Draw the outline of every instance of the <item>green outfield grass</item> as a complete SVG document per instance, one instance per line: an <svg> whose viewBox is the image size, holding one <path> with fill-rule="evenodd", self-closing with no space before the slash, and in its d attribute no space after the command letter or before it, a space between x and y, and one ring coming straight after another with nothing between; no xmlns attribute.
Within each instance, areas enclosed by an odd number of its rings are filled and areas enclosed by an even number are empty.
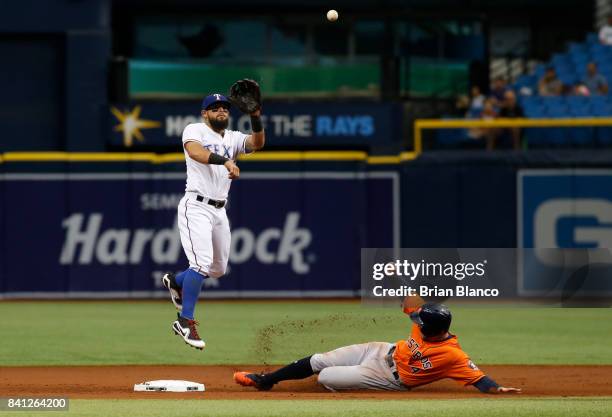
<svg viewBox="0 0 612 417"><path fill-rule="evenodd" d="M201 321L200 333L207 342L207 348L202 352L187 348L169 329L175 315L171 302L0 302L0 366L29 365L174 364L211 364L284 363L311 353L329 350L347 344L370 341L393 341L406 337L409 330L408 318L398 309L364 308L359 303L337 302L302 303L298 301L276 302L208 302L204 299L198 306L196 317ZM482 308L452 307L454 317L452 331L458 335L463 347L477 363L490 364L612 364L612 331L612 309L508 308Z"/></svg>
<svg viewBox="0 0 612 417"><path fill-rule="evenodd" d="M96 417L118 416L131 417L143 416L150 417L187 417L206 416L223 417L238 416L265 417L280 416L296 417L335 416L358 417L367 416L378 417L382 416L441 417L478 417L482 416L511 417L527 416L532 417L572 417L611 416L612 398L591 398L531 399L496 399L442 400L383 400L338 400L300 401L284 400L273 401L267 400L244 400L240 401L222 400L75 400L70 402L70 410L66 412L43 412L27 414L34 417L62 416Z"/></svg>

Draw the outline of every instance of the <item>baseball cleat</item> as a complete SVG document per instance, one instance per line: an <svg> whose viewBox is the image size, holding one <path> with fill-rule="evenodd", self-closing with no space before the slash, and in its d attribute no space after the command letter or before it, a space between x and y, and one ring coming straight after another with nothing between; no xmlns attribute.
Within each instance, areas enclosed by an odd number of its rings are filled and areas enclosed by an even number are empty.
<svg viewBox="0 0 612 417"><path fill-rule="evenodd" d="M182 289L177 283L175 279L175 275L172 273L165 273L162 278L162 285L167 288L170 294L172 302L178 311L182 313Z"/></svg>
<svg viewBox="0 0 612 417"><path fill-rule="evenodd" d="M264 384L262 376L253 373L245 372L235 372L233 376L234 381L238 384L242 386L248 386L253 387L259 390L264 391L270 390L273 386L273 384Z"/></svg>
<svg viewBox="0 0 612 417"><path fill-rule="evenodd" d="M197 349L201 350L205 347L205 343L199 336L197 331L197 327L198 321L192 320L182 317L177 313L178 319L172 323L172 327L173 331L177 336L182 337L185 343Z"/></svg>

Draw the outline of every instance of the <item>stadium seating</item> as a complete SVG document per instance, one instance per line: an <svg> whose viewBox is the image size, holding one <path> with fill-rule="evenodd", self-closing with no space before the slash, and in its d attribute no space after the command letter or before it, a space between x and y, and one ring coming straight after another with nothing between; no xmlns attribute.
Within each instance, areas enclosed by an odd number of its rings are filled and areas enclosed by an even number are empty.
<svg viewBox="0 0 612 417"><path fill-rule="evenodd" d="M567 118L612 117L612 47L601 45L596 33L588 33L585 42L570 42L565 52L553 54L549 62L536 65L532 74L523 74L516 79L513 88L517 93L518 100L527 118ZM523 129L529 145L552 147L612 145L612 127L598 127L556 128L533 128ZM567 95L555 97L542 97L538 95L538 82L548 67L553 67L560 81L569 89L584 79L588 62L595 62L600 73L606 77L611 86L609 95L592 94L588 96ZM464 129L439 129L437 133L437 142L443 146L459 145L469 140Z"/></svg>
<svg viewBox="0 0 612 417"><path fill-rule="evenodd" d="M585 77L587 64L594 61L597 65L599 72L606 77L609 83L612 83L612 47L601 45L596 33L588 33L585 42L569 42L566 52L553 54L549 63L537 65L533 73L522 75L516 80L513 87L519 94L526 89L536 95L519 95L519 103L523 108L527 118L555 118L574 117L578 118L593 117L612 117L612 96L608 96L593 94L589 96L579 96L569 95L557 97L541 97L537 95L538 81L544 73L547 67L553 67L560 81L567 87L573 87ZM605 145L612 144L612 128L601 127L599 128L555 128L525 129L528 142L533 145L542 145L565 146L570 145L583 146L600 144Z"/></svg>

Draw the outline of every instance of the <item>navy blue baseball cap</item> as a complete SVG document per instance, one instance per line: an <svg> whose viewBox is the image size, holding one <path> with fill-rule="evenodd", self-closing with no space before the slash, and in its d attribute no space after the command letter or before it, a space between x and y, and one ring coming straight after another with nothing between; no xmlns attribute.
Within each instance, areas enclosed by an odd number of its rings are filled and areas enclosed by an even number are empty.
<svg viewBox="0 0 612 417"><path fill-rule="evenodd" d="M202 109L206 110L207 109L212 105L218 103L223 103L227 104L228 107L231 107L231 103L224 95L220 94L211 94L204 98L203 102L202 103Z"/></svg>

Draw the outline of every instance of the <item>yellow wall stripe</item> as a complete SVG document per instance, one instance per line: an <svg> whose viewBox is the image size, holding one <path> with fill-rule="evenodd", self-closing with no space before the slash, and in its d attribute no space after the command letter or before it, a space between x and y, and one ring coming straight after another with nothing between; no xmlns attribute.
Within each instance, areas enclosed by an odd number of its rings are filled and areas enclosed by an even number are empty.
<svg viewBox="0 0 612 417"><path fill-rule="evenodd" d="M156 154L152 153L85 153L77 152L73 153L67 152L7 152L0 155L0 162L134 162L140 161L157 164L183 162L185 154L179 153ZM361 161L371 164L397 164L403 161L412 160L415 156L415 152L403 152L398 155L369 156L366 152L360 151L267 151L248 155L241 155L239 160L252 162L313 161Z"/></svg>
<svg viewBox="0 0 612 417"><path fill-rule="evenodd" d="M105 161L115 162L128 161L138 161L153 162L157 156L152 153L88 153L48 152L8 152L3 155L4 162L33 162L40 161L51 162L55 161L62 162L82 162Z"/></svg>
<svg viewBox="0 0 612 417"><path fill-rule="evenodd" d="M239 160L250 161L298 161L296 160L311 161L339 160L346 161L365 161L367 158L367 153L359 151L299 151L275 152L271 151L269 152L260 152L249 155L241 155Z"/></svg>
<svg viewBox="0 0 612 417"><path fill-rule="evenodd" d="M413 134L414 150L416 154L421 154L423 146L422 131L425 129L444 129L467 128L500 128L523 127L582 127L605 126L612 126L612 118L608 117L590 117L586 118L561 118L557 119L543 118L539 119L531 118L501 118L488 120L480 119L416 119L413 126Z"/></svg>

